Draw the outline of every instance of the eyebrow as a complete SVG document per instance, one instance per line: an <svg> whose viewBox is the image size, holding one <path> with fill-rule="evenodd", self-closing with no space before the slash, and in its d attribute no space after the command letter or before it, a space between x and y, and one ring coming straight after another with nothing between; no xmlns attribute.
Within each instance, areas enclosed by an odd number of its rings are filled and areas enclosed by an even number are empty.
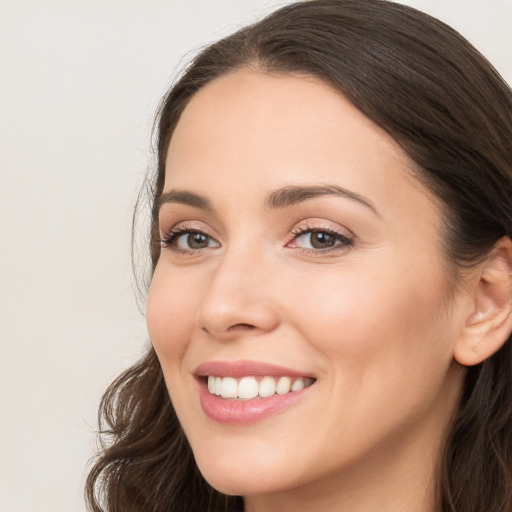
<svg viewBox="0 0 512 512"><path fill-rule="evenodd" d="M329 185L301 186L289 186L278 189L269 193L264 203L266 208L275 209L286 208L310 199L323 196L336 196L341 197L355 201L368 208L378 216L380 215L377 210L370 200L361 195L343 188L337 185ZM162 194L157 201L157 206L159 210L162 205L169 203L183 204L207 211L213 211L213 206L209 199L204 196L186 190L172 189Z"/></svg>
<svg viewBox="0 0 512 512"><path fill-rule="evenodd" d="M368 198L354 192L348 190L337 185L329 184L328 185L306 186L288 186L272 192L268 195L265 204L266 207L274 209L285 208L310 199L322 196L336 196L341 197L355 201L363 205L379 216L378 211Z"/></svg>
<svg viewBox="0 0 512 512"><path fill-rule="evenodd" d="M213 210L213 207L210 201L205 197L198 194L183 190L174 189L161 194L157 201L157 208L160 209L163 204L172 203L182 204L209 211Z"/></svg>

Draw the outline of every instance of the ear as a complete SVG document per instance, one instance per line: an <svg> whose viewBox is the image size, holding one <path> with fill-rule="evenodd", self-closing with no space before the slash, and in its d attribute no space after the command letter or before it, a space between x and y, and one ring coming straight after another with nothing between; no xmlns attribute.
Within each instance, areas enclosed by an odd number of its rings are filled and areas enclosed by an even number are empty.
<svg viewBox="0 0 512 512"><path fill-rule="evenodd" d="M507 237L503 237L497 243L484 262L480 265L473 289L472 311L467 318L462 334L454 346L454 357L461 365L470 366L478 364L494 354L506 342L512 331L512 241Z"/></svg>

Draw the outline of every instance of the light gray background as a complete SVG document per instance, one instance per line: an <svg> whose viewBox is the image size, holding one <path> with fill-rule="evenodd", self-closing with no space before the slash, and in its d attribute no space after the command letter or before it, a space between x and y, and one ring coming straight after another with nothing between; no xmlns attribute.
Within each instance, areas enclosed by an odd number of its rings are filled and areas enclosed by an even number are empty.
<svg viewBox="0 0 512 512"><path fill-rule="evenodd" d="M4 512L60 512L83 511L82 491L86 462L93 452L97 403L107 384L142 352L147 339L144 320L137 308L131 275L129 246L132 208L145 171L151 160L149 140L154 110L183 55L253 20L287 1L241 0L0 0L0 393L0 510ZM454 25L488 57L511 84L512 80L512 2L508 0L413 0L403 2L425 10Z"/></svg>

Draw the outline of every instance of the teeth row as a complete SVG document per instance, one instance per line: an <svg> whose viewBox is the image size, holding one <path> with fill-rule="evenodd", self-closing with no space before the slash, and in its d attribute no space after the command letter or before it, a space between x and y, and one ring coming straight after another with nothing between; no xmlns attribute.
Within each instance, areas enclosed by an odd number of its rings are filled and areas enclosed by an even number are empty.
<svg viewBox="0 0 512 512"><path fill-rule="evenodd" d="M231 377L220 377L208 376L208 389L210 393L225 398L251 399L258 396L263 397L268 397L272 396L276 393L282 395L290 392L297 391L309 386L313 383L313 379L307 378L299 378L293 379L285 376L279 378L276 383L276 378L269 376L265 376L259 381L254 377L249 376L238 379Z"/></svg>

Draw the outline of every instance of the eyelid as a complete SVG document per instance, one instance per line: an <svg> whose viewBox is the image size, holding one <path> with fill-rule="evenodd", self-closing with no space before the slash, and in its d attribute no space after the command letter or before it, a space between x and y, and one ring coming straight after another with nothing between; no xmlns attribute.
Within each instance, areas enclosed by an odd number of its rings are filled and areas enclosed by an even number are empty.
<svg viewBox="0 0 512 512"><path fill-rule="evenodd" d="M177 222L160 222L159 227L159 233L160 237L166 236L171 233L181 231L185 231L198 232L203 233L216 240L218 237L214 231L209 225L202 221L198 220L181 220ZM163 228L166 224L168 227Z"/></svg>
<svg viewBox="0 0 512 512"><path fill-rule="evenodd" d="M307 218L309 219L304 219L297 223L296 222L291 230L290 228L290 235L295 236L299 234L303 234L304 232L315 231L331 231L341 235L349 239L355 238L355 235L347 228L337 223L321 218Z"/></svg>

